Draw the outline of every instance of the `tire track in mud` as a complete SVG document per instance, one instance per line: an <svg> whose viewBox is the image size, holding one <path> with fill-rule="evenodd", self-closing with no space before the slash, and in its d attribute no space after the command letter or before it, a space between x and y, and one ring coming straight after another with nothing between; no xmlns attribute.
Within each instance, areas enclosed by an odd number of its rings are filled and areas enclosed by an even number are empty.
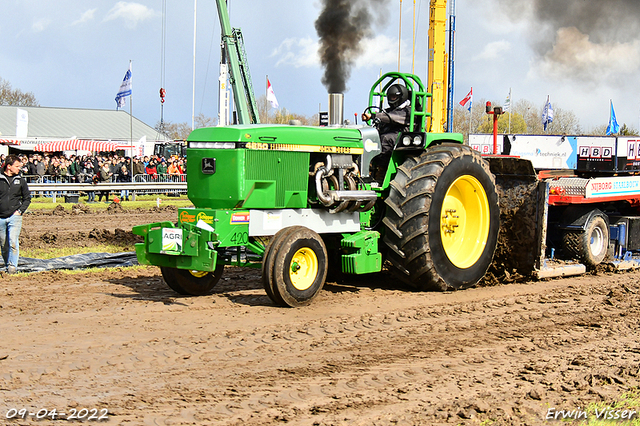
<svg viewBox="0 0 640 426"><path fill-rule="evenodd" d="M611 333L630 333L629 326L616 326L616 318L629 308L637 309L623 294L616 297L578 286L549 295L526 295L491 301L416 309L350 318L330 318L317 322L284 325L280 328L260 327L243 334L223 339L210 335L205 341L216 344L196 354L192 362L207 364L214 361L221 371L230 371L216 379L216 387L234 392L211 392L218 401L207 411L210 421L253 424L293 420L302 424L320 419L333 423L355 406L381 407L379 418L363 420L361 413L353 418L363 422L390 420L398 404L415 413L417 424L429 420L459 420L476 415L501 416L508 422L514 416L522 420L539 418L545 413L540 394L559 393L558 402L577 397L607 397L597 394L598 381L619 382L619 390L638 380L631 365L638 360L638 345L631 341L621 348L637 351L626 372L614 374L610 365L620 365L620 359L611 353L608 360L580 354L616 345L619 339ZM495 406L499 407L505 394L527 401L514 410L493 409L485 400L495 400ZM289 358L287 368L276 368L277 362L264 362L282 357L287 359L288 354L297 354L298 360L292 363ZM595 375L586 371L595 367L603 372ZM436 383L447 384L436 390Z"/></svg>

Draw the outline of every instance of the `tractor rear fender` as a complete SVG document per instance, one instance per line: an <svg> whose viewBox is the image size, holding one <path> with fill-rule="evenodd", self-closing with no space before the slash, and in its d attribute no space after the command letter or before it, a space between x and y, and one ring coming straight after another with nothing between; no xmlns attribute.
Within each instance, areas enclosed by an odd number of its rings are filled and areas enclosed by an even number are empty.
<svg viewBox="0 0 640 426"><path fill-rule="evenodd" d="M532 162L529 160L517 157L505 156L483 156L489 162L491 172L498 178L503 177L506 179L519 179L525 181L533 182L537 180L537 175Z"/></svg>
<svg viewBox="0 0 640 426"><path fill-rule="evenodd" d="M419 155L422 150L444 144L463 144L463 135L454 133L410 133L399 133L396 143L396 148L393 153L386 174L382 187L386 188L395 175L399 166L410 156ZM423 142L417 149L410 147L406 149L399 148L402 144L400 139L405 135L419 135L423 136Z"/></svg>
<svg viewBox="0 0 640 426"><path fill-rule="evenodd" d="M531 274L545 249L543 243L546 239L545 196L544 182L539 181L531 161L515 157L503 156L483 156L489 163L491 173L495 176L496 188L498 194L500 210L500 232L494 260L495 265L504 265L505 269L510 270L514 269L525 276Z"/></svg>

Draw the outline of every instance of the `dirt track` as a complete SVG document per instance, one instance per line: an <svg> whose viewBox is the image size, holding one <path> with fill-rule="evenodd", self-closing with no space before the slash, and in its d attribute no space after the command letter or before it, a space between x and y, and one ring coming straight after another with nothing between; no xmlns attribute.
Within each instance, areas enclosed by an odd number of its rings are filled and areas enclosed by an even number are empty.
<svg viewBox="0 0 640 426"><path fill-rule="evenodd" d="M609 401L640 384L640 334L638 294L640 290L640 272L593 275L560 280L480 288L450 293L413 293L384 277L347 284L328 284L313 305L299 309L274 308L261 286L259 271L229 268L213 295L205 297L180 297L165 286L156 268L138 270L109 270L101 273L70 275L54 272L0 278L0 424L10 408L45 409L69 413L71 409L108 409L109 424L156 425L218 424L385 425L481 424L541 424L549 409L580 410L592 402ZM35 215L25 218L26 244L41 243L48 223L59 244L73 234L80 243L91 244L90 230L105 229L110 233L147 221L175 219L175 212L167 210L142 214L82 215L49 216ZM31 423L31 417L9 424Z"/></svg>

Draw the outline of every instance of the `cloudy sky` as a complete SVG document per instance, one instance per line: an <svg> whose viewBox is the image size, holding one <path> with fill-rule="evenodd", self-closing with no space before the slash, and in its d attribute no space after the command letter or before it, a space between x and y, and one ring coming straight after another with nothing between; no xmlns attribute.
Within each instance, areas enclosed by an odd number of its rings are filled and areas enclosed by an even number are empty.
<svg viewBox="0 0 640 426"><path fill-rule="evenodd" d="M608 2L585 2L581 0L457 0L456 101L461 100L473 85L474 97L503 102L511 87L514 101L525 98L542 107L548 94L556 107L574 111L584 129L608 123L610 98L614 101L618 122L639 128L640 38L637 31L640 3L635 0L612 0ZM42 106L115 109L114 97L131 59L133 63L133 114L151 126L160 120L160 102L162 42L162 0L117 1L113 0L4 0L0 25L0 76L21 90L33 92ZM281 107L308 116L327 108L327 90L322 82L323 70L318 53L318 35L314 25L326 0L280 0L276 2L249 0L229 0L232 26L242 28L255 89L258 96L265 93L265 78L268 74ZM369 88L381 71L397 70L400 0L356 0L369 8L371 29L360 42L358 54L346 84L345 116L351 118L365 108ZM194 1L167 0L164 84L167 94L163 117L170 122L191 122ZM197 1L197 51L195 113L216 118L220 29L214 0ZM416 0L417 30L414 70L426 81L427 39L429 0ZM413 1L402 1L401 71L412 71L412 39ZM607 9L597 9L606 3Z"/></svg>

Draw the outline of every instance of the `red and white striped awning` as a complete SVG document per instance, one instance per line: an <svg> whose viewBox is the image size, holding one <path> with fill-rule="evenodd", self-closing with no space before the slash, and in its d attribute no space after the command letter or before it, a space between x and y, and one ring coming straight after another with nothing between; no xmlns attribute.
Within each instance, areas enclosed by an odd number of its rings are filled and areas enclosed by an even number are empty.
<svg viewBox="0 0 640 426"><path fill-rule="evenodd" d="M20 145L20 141L18 140L4 139L0 139L0 144L11 145Z"/></svg>
<svg viewBox="0 0 640 426"><path fill-rule="evenodd" d="M115 151L118 145L112 142L88 140L82 140L72 139L70 140L66 140L52 141L36 145L34 148L35 151L49 152L66 151L70 151L74 150L79 151L89 151L93 152L110 151Z"/></svg>

